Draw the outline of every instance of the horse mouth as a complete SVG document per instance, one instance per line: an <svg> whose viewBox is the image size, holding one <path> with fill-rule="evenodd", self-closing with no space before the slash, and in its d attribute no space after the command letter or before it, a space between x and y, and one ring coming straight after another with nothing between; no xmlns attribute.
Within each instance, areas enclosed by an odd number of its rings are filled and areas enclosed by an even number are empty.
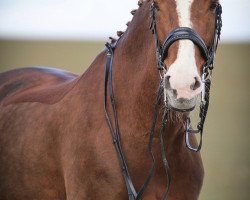
<svg viewBox="0 0 250 200"><path fill-rule="evenodd" d="M194 110L195 108L195 106L190 108L181 109L171 106L169 106L171 110L179 112L190 112Z"/></svg>
<svg viewBox="0 0 250 200"><path fill-rule="evenodd" d="M166 106L172 110L174 111L181 112L190 112L194 110L198 102L198 95L195 97L191 99L187 99L181 98L178 99L171 94L172 93L166 92L165 97L166 101Z"/></svg>

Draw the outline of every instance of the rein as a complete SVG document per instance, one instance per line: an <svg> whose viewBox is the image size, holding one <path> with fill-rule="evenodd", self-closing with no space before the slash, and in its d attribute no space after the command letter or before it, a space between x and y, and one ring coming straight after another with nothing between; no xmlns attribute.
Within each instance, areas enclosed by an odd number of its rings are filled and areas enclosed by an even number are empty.
<svg viewBox="0 0 250 200"><path fill-rule="evenodd" d="M156 99L154 109L150 132L148 147L148 151L151 158L151 164L149 172L143 184L137 193L130 175L122 149L119 126L112 81L112 70L114 53L118 40L115 44L106 43L107 51L107 59L105 68L104 87L104 107L105 117L111 134L121 169L123 174L127 189L129 200L141 200L142 196L147 188L155 172L155 159L152 148L153 140L155 133L156 122L157 122L159 112L159 108L162 102L164 91L164 74L168 70L164 62L168 54L169 47L176 41L186 39L190 40L199 47L199 48L207 62L203 65L202 82L202 99L200 107L200 115L199 113L200 120L197 126L197 130L193 130L191 127L191 120L188 116L186 124L185 139L187 148L195 152L201 151L203 128L209 104L209 94L211 82L210 76L214 63L214 57L220 37L222 22L221 17L222 9L220 4L217 4L216 10L215 29L213 40L213 45L208 49L199 34L190 28L186 27L179 27L170 32L170 33L161 47L157 32L156 14L159 10L158 5L154 2L153 2L150 9L151 15L151 22L150 29L152 32L154 37L156 52L156 57L157 67L160 73L161 77ZM167 177L166 184L167 186L162 197L163 200L166 200L170 188L171 178L171 174L166 154L166 147L164 141L164 137L167 121L167 115L172 108L166 107L164 110L161 123L159 143L160 145L162 160ZM190 143L190 134L199 134L201 135L199 144L197 148L192 146ZM112 117L115 119L113 124L110 114L107 112L108 91L112 109Z"/></svg>

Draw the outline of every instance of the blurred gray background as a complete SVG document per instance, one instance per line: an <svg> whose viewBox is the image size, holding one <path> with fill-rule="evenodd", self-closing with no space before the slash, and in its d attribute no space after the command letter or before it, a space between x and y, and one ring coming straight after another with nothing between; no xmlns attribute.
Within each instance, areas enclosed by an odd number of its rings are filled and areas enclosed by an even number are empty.
<svg viewBox="0 0 250 200"><path fill-rule="evenodd" d="M95 57L103 49L108 36L114 36L117 30L125 30L125 23L131 19L129 13L137 4L137 0L111 0L107 1L93 0L0 0L0 72L18 67L37 66L47 66L61 68L79 74L83 73ZM250 158L249 153L250 139L249 134L249 85L248 81L250 64L250 28L249 18L250 2L246 0L223 0L223 24L222 39L216 57L216 64L214 72L211 93L211 101L204 132L204 143L202 154L205 170L205 180L200 199L205 200L250 200ZM108 9L112 9L112 16L109 15Z"/></svg>

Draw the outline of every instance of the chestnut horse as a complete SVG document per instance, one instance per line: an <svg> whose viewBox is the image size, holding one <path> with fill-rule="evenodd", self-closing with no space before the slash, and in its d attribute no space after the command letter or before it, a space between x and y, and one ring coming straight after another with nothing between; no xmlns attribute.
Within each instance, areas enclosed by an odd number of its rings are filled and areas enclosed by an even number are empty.
<svg viewBox="0 0 250 200"><path fill-rule="evenodd" d="M165 172L166 166L170 168L172 180L167 196L168 200L194 200L198 199L202 186L204 173L201 157L197 149L189 150L185 143L185 121L202 93L204 84L204 63L209 63L211 69L214 53L218 40L218 31L216 18L219 2L215 0L148 0L139 2L139 10L131 12L135 15L127 29L115 44L109 45L99 54L85 73L81 76L55 69L47 68L28 68L12 70L0 74L0 200L25 200L29 199L46 200L117 200L134 199L153 200L166 199L166 179L170 181L170 174ZM154 135L150 129L158 85L162 78L165 102L161 104L160 114L166 107L171 108L164 132L164 142L168 163L162 164L162 150L159 146L161 124L161 120L157 120ZM119 119L120 146L128 169L121 170L120 165L113 139L110 135L110 130L105 119L105 111L103 107L103 100L107 101L107 112L112 113L112 105L104 96L105 91L111 93L113 88L115 96L115 118L110 119L112 124L114 120ZM153 171L148 169L152 166L148 150L148 142L150 135L155 164ZM150 175L149 181L140 197L137 192L145 182L149 171ZM190 134L189 140L192 145L198 144L194 135ZM113 78L105 73L105 68L113 73ZM123 176L129 169L129 179ZM103 89L107 81L111 87ZM129 192L131 188L134 189L132 196ZM165 37L170 34L169 38L164 43ZM160 68L160 77L156 67Z"/></svg>

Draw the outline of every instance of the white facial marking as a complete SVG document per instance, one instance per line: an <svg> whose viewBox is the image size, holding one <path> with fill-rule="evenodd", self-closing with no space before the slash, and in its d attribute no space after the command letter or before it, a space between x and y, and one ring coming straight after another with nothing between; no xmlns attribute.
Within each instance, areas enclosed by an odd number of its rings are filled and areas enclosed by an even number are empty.
<svg viewBox="0 0 250 200"><path fill-rule="evenodd" d="M177 98L184 98L189 99L193 98L200 93L200 89L194 90L196 91L192 90L190 86L194 83L195 77L200 78L197 69L195 57L195 50L194 43L189 40L179 40L179 47L177 55L177 58L168 71L165 76L170 76L170 82L171 88L177 90L177 94L178 94ZM179 22L179 27L187 27L192 28L191 15L191 7L194 0L175 0L176 2L177 11Z"/></svg>
<svg viewBox="0 0 250 200"><path fill-rule="evenodd" d="M175 0L176 2L177 12L179 20L179 26L182 27L187 27L191 28L192 27L192 23L190 19L191 13L191 7L194 0Z"/></svg>

